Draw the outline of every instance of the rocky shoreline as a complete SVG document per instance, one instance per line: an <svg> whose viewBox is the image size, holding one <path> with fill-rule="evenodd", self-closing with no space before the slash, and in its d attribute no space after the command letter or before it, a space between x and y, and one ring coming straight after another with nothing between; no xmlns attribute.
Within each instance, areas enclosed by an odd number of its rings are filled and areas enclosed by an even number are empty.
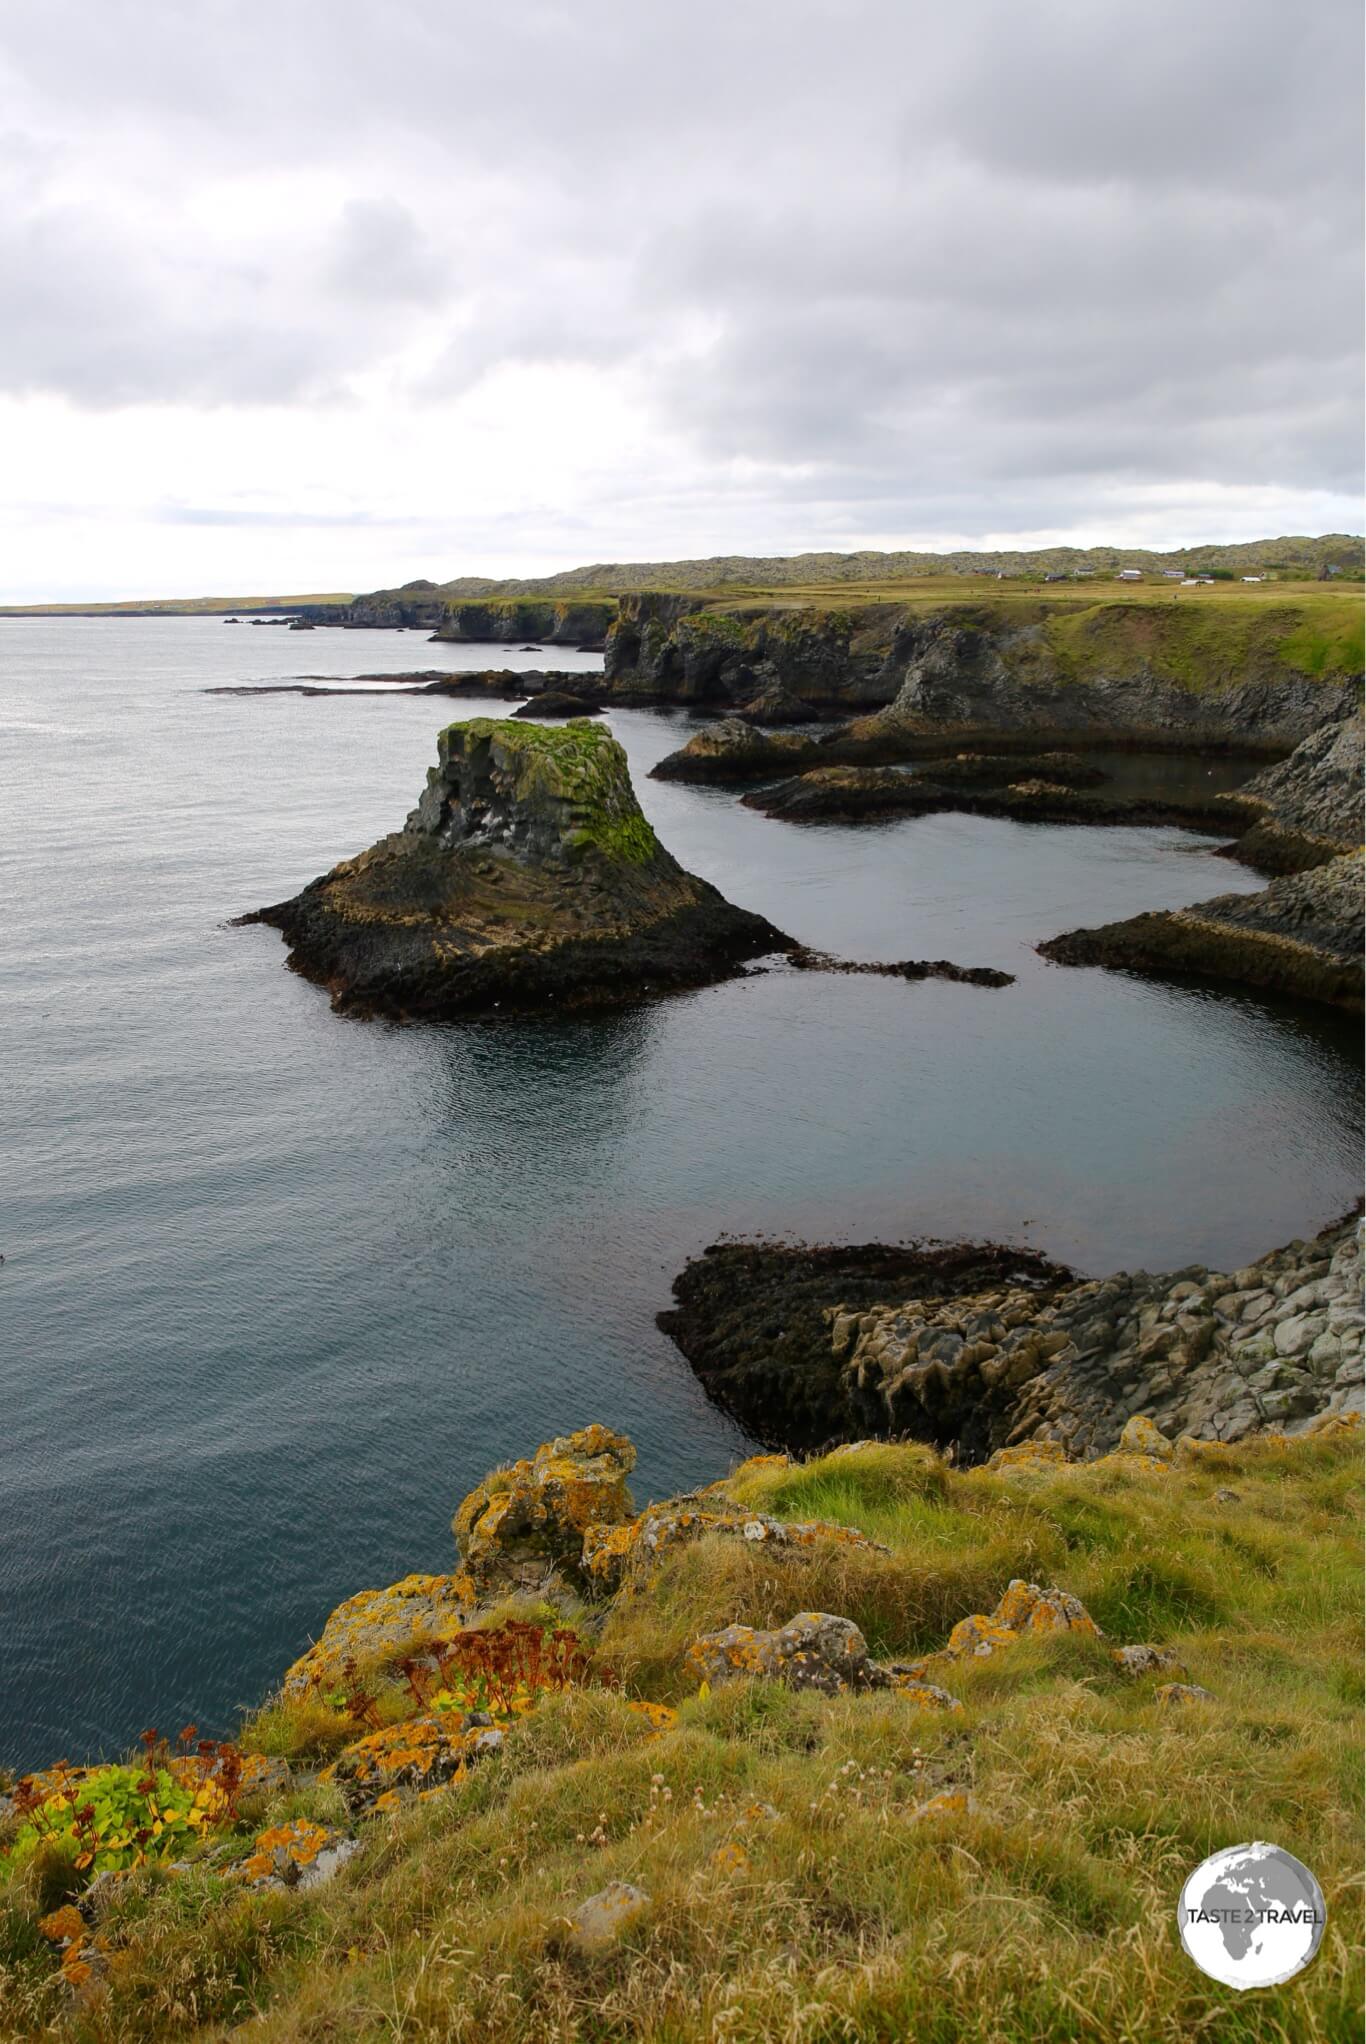
<svg viewBox="0 0 1366 2044"><path fill-rule="evenodd" d="M966 1465L1026 1442L1056 1443L1071 1457L1109 1453L1135 1417L1199 1439L1232 1441L1272 1426L1295 1430L1326 1414L1361 1413L1363 1400L1362 1228L1355 1214L1227 1276L1195 1265L1168 1274L1125 1273L1083 1281L1033 1252L983 1245L903 1250L880 1244L845 1249L723 1242L689 1263L674 1282L675 1308L658 1317L712 1397L768 1446L796 1453L869 1436L924 1440Z"/></svg>

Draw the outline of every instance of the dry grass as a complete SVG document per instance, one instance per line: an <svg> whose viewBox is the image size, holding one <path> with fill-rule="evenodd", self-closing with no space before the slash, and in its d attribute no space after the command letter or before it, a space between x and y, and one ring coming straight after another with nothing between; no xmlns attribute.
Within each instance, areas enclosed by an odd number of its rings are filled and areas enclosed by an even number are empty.
<svg viewBox="0 0 1366 2044"><path fill-rule="evenodd" d="M695 1631L735 1618L782 1619L810 1603L849 1612L888 1650L938 1644L952 1619L989 1604L1010 1573L1058 1581L1081 1596L1115 1641L1166 1640L1218 1702L1174 1713L1116 1671L1103 1645L1072 1634L1034 1640L952 1671L962 1713L924 1713L893 1693L828 1700L744 1682L684 1701L677 1728L656 1739L617 1694L583 1691L554 1698L510 1733L503 1752L436 1800L368 1826L362 1857L315 1896L230 1897L211 1874L144 1880L108 1920L117 1976L110 1998L66 2019L66 2033L89 2040L226 2038L246 2021L261 2040L403 2039L498 2044L650 2038L681 2044L905 2039L991 2044L1074 2038L1128 2044L1333 2044L1360 2035L1360 1460L1352 1440L1239 1449L1224 1465L1152 1475L1111 1465L1040 1474L956 1475L914 1449L889 1448L738 1477L742 1501L795 1518L835 1513L890 1544L887 1558L843 1548L770 1554L717 1540L677 1554L608 1613L601 1650L634 1687L683 1696L679 1655ZM1328 1896L1329 1926L1315 1965L1288 1986L1240 1996L1204 1979L1179 1949L1174 1908L1184 1874L1211 1849L1261 1836L1283 1844L1314 1868ZM63 2007L24 1895L11 1891L0 1917L0 2037L35 2036ZM645 1888L651 1906L609 1951L590 1959L565 1941L565 1913L614 1878ZM912 1813L943 1787L971 1789L972 1811L932 1823Z"/></svg>

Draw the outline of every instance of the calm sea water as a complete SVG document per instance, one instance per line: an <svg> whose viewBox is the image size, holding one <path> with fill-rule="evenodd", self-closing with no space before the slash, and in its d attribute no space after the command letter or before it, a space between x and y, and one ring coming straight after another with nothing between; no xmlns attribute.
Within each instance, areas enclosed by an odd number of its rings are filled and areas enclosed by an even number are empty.
<svg viewBox="0 0 1366 2044"><path fill-rule="evenodd" d="M313 633L177 620L0 621L4 1053L0 1076L0 1760L19 1765L117 1750L146 1723L224 1728L266 1689L344 1595L452 1561L449 1514L488 1466L593 1418L624 1428L640 1446L637 1492L654 1495L717 1474L747 1446L652 1323L682 1262L724 1230L841 1238L982 1235L1023 1239L1087 1270L1239 1261L1331 1218L1354 1196L1358 1121L1353 1030L1292 1006L1044 965L1030 947L1055 931L1259 883L1200 839L1173 832L1042 828L957 816L805 831L743 810L730 795L650 782L644 770L688 733L681 713L614 712L648 814L682 861L808 943L859 957L946 956L1019 974L1007 991L773 973L601 1019L405 1028L336 1019L321 992L289 972L275 932L226 928L233 914L279 898L399 822L419 791L439 724L487 707L434 698L214 697L209 684L447 665L597 665L591 656L429 646L417 635Z"/></svg>

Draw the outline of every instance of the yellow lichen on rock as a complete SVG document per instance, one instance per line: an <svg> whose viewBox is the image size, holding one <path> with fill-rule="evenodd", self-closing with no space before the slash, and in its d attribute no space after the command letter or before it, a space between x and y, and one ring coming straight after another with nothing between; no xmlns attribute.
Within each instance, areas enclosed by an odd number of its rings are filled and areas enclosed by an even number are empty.
<svg viewBox="0 0 1366 2044"><path fill-rule="evenodd" d="M634 1507L625 1481L637 1458L633 1444L624 1436L596 1424L541 1445L532 1458L491 1473L463 1501L451 1522L465 1565L480 1594L540 1583L554 1567L579 1575L585 1536L590 1528L615 1525L629 1518Z"/></svg>
<svg viewBox="0 0 1366 2044"><path fill-rule="evenodd" d="M943 1652L949 1658L983 1657L1012 1644L1025 1633L1042 1634L1069 1631L1099 1638L1099 1629L1078 1599L1055 1587L1046 1590L1021 1579L1013 1579L991 1615L974 1614L956 1623Z"/></svg>
<svg viewBox="0 0 1366 2044"><path fill-rule="evenodd" d="M318 1640L287 1671L280 1691L288 1701L345 1685L351 1672L391 1663L428 1645L448 1640L460 1632L474 1601L473 1586L466 1575L413 1574L384 1589L362 1591L333 1610Z"/></svg>
<svg viewBox="0 0 1366 2044"><path fill-rule="evenodd" d="M825 1521L791 1522L720 1501L714 1509L684 1501L668 1506L649 1508L630 1524L590 1527L582 1544L582 1568L585 1578L601 1591L614 1592L630 1574L644 1574L671 1549L710 1534L738 1538L755 1547L809 1548L826 1541L883 1554L889 1550L854 1529Z"/></svg>
<svg viewBox="0 0 1366 2044"><path fill-rule="evenodd" d="M436 1713L382 1728L352 1743L321 1776L322 1781L335 1783L353 1810L369 1809L390 1792L430 1790L458 1778L479 1758L502 1747L503 1731L490 1725L463 1727L455 1716Z"/></svg>
<svg viewBox="0 0 1366 2044"><path fill-rule="evenodd" d="M1033 1439L996 1450L985 1464L987 1471L1010 1470L1055 1469L1066 1462L1065 1450L1060 1442L1047 1439Z"/></svg>

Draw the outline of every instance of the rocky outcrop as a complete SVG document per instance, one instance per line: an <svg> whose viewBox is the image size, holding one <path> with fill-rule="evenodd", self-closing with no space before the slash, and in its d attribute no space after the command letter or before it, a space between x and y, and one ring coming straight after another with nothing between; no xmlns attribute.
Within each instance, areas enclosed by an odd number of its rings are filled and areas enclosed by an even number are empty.
<svg viewBox="0 0 1366 2044"><path fill-rule="evenodd" d="M600 714L600 705L575 694L557 690L548 690L534 697L512 714L517 718L531 720L560 719Z"/></svg>
<svg viewBox="0 0 1366 2044"><path fill-rule="evenodd" d="M743 796L744 805L785 821L809 823L874 821L893 816L918 816L951 811L1039 823L1082 823L1100 826L1166 825L1219 833L1241 828L1250 813L1240 806L1237 796L1213 796L1201 801L1125 797L1096 790L1086 782L1090 771L1078 761L1075 777L1063 766L1058 778L1043 778L1012 770L1004 760L994 782L986 775L959 780L940 774L936 766L921 774L893 768L822 766Z"/></svg>
<svg viewBox="0 0 1366 2044"><path fill-rule="evenodd" d="M883 673L898 609L880 603L849 610L824 610L811 606L715 605L699 597L650 593L623 597L606 645L605 667L615 693L650 700L746 704L775 690L828 710L845 711L887 701L895 688Z"/></svg>
<svg viewBox="0 0 1366 2044"><path fill-rule="evenodd" d="M703 727L680 749L660 760L651 770L651 778L707 785L742 782L787 773L820 756L813 740L793 734L765 732L738 718L727 718Z"/></svg>
<svg viewBox="0 0 1366 2044"><path fill-rule="evenodd" d="M1287 759L1252 778L1239 793L1260 812L1257 823L1239 847L1239 856L1262 869L1277 873L1301 870L1361 844L1363 835L1362 805L1364 758L1362 717L1355 712L1310 734Z"/></svg>
<svg viewBox="0 0 1366 2044"><path fill-rule="evenodd" d="M537 602L517 599L448 602L433 636L436 641L519 643L529 639L543 644L595 649L603 647L618 610L615 601L567 600Z"/></svg>
<svg viewBox="0 0 1366 2044"><path fill-rule="evenodd" d="M937 614L907 615L897 629L886 667L900 682L887 708L848 727L841 740L842 759L892 762L951 745L1122 745L1164 750L1282 753L1350 710L1360 692L1359 648L1311 668L1298 665L1297 635L1306 629L1306 604L1251 608L1112 603L1029 607L1018 604L958 606Z"/></svg>
<svg viewBox="0 0 1366 2044"><path fill-rule="evenodd" d="M788 965L797 970L847 975L867 975L895 978L914 983L932 979L996 989L1014 984L1014 976L995 968L963 967L947 960L847 961L800 945L788 954Z"/></svg>
<svg viewBox="0 0 1366 2044"><path fill-rule="evenodd" d="M976 1244L947 1249L899 1248L887 1245L823 1246L722 1242L690 1261L673 1283L674 1308L658 1315L658 1325L675 1341L710 1395L758 1440L802 1453L832 1441L856 1439L874 1429L856 1422L827 1323L827 1308L836 1299L849 1311L906 1296L947 1300L989 1286L1052 1287L1071 1274L1031 1251Z"/></svg>
<svg viewBox="0 0 1366 2044"><path fill-rule="evenodd" d="M623 750L605 729L577 719L559 727L475 718L441 732L438 763L405 826L288 899L241 920L270 923L285 933L294 968L327 987L338 1010L412 1017L619 1001L729 977L748 959L792 945L766 920L729 904L713 887L688 873L659 845L634 796Z"/></svg>
<svg viewBox="0 0 1366 2044"><path fill-rule="evenodd" d="M625 1437L597 1424L542 1444L533 1457L493 1471L462 1501L451 1524L465 1569L480 1596L494 1595L512 1588L538 1587L552 1569L576 1578L582 1565L585 1533L631 1521L634 1509L626 1481L637 1459L634 1445Z"/></svg>
<svg viewBox="0 0 1366 2044"><path fill-rule="evenodd" d="M1363 1003L1363 872L1361 852L1336 857L1309 870L1283 875L1258 894L1226 894L1183 910L1148 913L1116 923L1066 933L1037 947L1042 955L1055 963L1126 968L1166 977L1222 980L1361 1012Z"/></svg>
<svg viewBox="0 0 1366 2044"><path fill-rule="evenodd" d="M850 1619L824 1612L800 1612L784 1626L768 1629L737 1624L698 1638L688 1650L688 1662L701 1680L714 1684L739 1679L772 1679L791 1689L833 1696L875 1690L907 1690L926 1707L956 1710L962 1705L944 1689L920 1682L895 1665L885 1667L872 1660L864 1634Z"/></svg>
<svg viewBox="0 0 1366 2044"><path fill-rule="evenodd" d="M768 685L747 702L737 708L735 715L747 722L767 727L808 724L821 721L823 712L775 682Z"/></svg>
<svg viewBox="0 0 1366 2044"><path fill-rule="evenodd" d="M1268 1427L1297 1427L1319 1414L1361 1411L1363 1374L1361 1226L1355 1217L1228 1275L1193 1266L1176 1274L1123 1273L1101 1280L1050 1285L997 1283L950 1298L920 1296L896 1305L831 1307L828 1314L831 1346L840 1366L839 1401L845 1431L912 1435L955 1447L961 1459L973 1460L1019 1443L1055 1443L1070 1456L1093 1456L1143 1443L1124 1427L1139 1415L1163 1431L1228 1442Z"/></svg>

